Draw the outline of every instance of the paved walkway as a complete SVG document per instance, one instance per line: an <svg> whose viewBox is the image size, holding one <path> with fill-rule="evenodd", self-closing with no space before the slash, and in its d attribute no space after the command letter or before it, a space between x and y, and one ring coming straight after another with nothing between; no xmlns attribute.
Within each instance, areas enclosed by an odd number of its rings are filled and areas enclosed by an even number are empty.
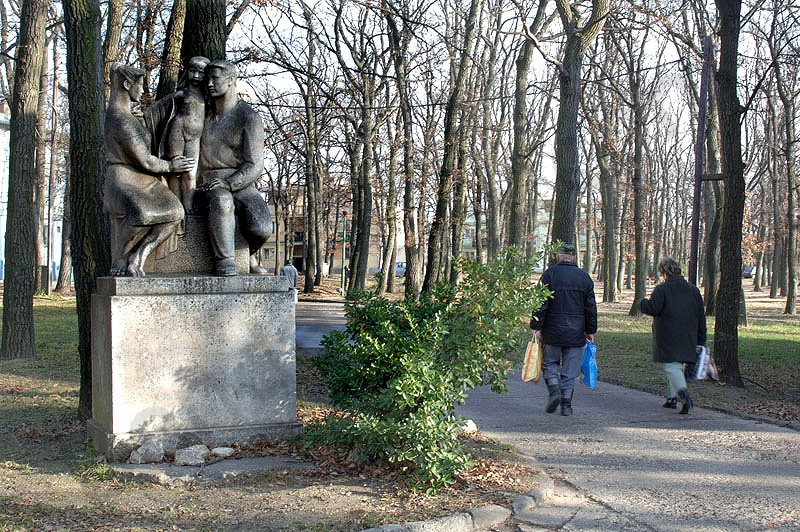
<svg viewBox="0 0 800 532"><path fill-rule="evenodd" d="M573 402L575 413L572 417L544 413L546 385L521 382L516 375L509 380L509 394L497 395L484 388L474 390L460 413L474 421L482 433L514 446L519 453L536 461L556 482L556 495L564 496L559 505L573 509L548 523L549 529L570 530L729 531L762 530L800 531L800 432L696 407L686 417L661 407L662 397L600 382L593 391L579 383ZM545 503L534 512L558 514Z"/></svg>
<svg viewBox="0 0 800 532"><path fill-rule="evenodd" d="M322 337L332 330L336 329L343 330L346 324L344 316L344 308L343 303L331 302L299 301L296 306L296 349L319 349Z"/></svg>

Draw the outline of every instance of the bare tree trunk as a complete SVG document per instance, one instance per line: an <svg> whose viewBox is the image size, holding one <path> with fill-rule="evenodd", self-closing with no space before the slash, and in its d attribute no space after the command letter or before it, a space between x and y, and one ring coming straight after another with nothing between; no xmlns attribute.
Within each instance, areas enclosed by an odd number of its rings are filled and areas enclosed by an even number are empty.
<svg viewBox="0 0 800 532"><path fill-rule="evenodd" d="M102 185L105 163L103 148L103 82L100 37L101 14L97 3L90 0L63 0L67 43L67 66L70 109L70 209L75 223L71 223L70 242L71 254L74 265L79 331L78 347L81 370L79 401L79 415L86 420L91 416L92 397L91 348L91 295L96 289L96 277L108 275L110 264L107 221L102 209Z"/></svg>
<svg viewBox="0 0 800 532"><path fill-rule="evenodd" d="M59 68L60 62L59 46L52 46L52 58L54 67L51 88L52 106L50 116L50 153L48 183L47 232L47 252L46 261L48 269L48 279L53 280L49 273L52 268L54 257L53 243L54 237L54 218L56 207L56 185L58 170L58 161L59 155L58 142L60 138L59 131L59 115L58 111L59 101ZM53 31L53 41L57 42L60 27L56 27ZM64 245L63 240L66 238L63 233L64 222L62 217L62 250ZM48 284L48 294L51 293L52 284ZM63 198L63 205L67 203L65 194Z"/></svg>
<svg viewBox="0 0 800 532"><path fill-rule="evenodd" d="M47 47L51 39L47 39L42 49L43 57L41 63L36 120L36 158L35 162L36 172L36 190L34 196L36 205L35 232L36 262L34 273L34 291L48 293L50 287L46 287L49 277L48 273L49 269L47 258L48 235L49 227L47 216L48 181L47 169L47 126L48 122L47 105L48 84ZM42 266L48 266L47 270L42 270Z"/></svg>
<svg viewBox="0 0 800 532"><path fill-rule="evenodd" d="M634 162L632 183L633 187L633 200L635 251L634 296L632 305L629 311L629 315L640 315L639 302L646 296L647 258L645 250L644 227L644 196L642 172L644 141L643 107L641 99L640 84L632 79L637 77L635 73L629 72L632 82L631 91L634 120Z"/></svg>
<svg viewBox="0 0 800 532"><path fill-rule="evenodd" d="M319 211L321 190L316 159L319 145L318 128L316 117L317 91L315 76L316 55L315 32L312 15L307 6L303 3L303 15L306 25L307 60L305 74L306 89L304 93L305 113L304 134L305 138L304 161L306 188L306 212L307 218L306 241L304 267L305 277L303 289L304 293L312 293L315 286L321 285L321 270L322 264L318 263L318 249L320 238L320 215Z"/></svg>
<svg viewBox="0 0 800 532"><path fill-rule="evenodd" d="M705 182L704 189L706 222L704 274L704 296L707 315L715 315L716 297L719 284L720 233L723 208L722 189L717 181ZM720 161L719 130L718 114L716 104L716 91L713 82L709 87L709 102L706 143L707 147L706 162L709 174L721 174Z"/></svg>
<svg viewBox="0 0 800 532"><path fill-rule="evenodd" d="M36 212L34 200L34 188L36 181L36 134L37 122L36 115L39 98L41 63L43 58L48 1L40 0L30 0L22 3L22 8L11 110L10 138L8 215L6 231L5 270L3 301L3 318L1 359L34 357L36 352L33 317L34 269L36 265L35 246Z"/></svg>
<svg viewBox="0 0 800 532"><path fill-rule="evenodd" d="M737 386L743 386L738 361L738 331L739 297L741 290L741 232L744 208L744 165L741 154L741 119L742 108L737 94L738 43L739 39L741 0L715 0L720 16L720 60L716 78L718 85L718 107L720 122L720 135L722 151L722 166L725 177L725 197L721 236L720 269L720 286L718 296L714 340L714 354L722 370L722 380Z"/></svg>
<svg viewBox="0 0 800 532"><path fill-rule="evenodd" d="M186 12L180 57L189 58L196 56L205 56L212 60L222 60L226 58L227 27L225 18L226 14L226 0L186 0Z"/></svg>
<svg viewBox="0 0 800 532"><path fill-rule="evenodd" d="M579 16L567 2L557 2L557 8L567 35L563 61L560 67L559 110L556 129L555 149L556 157L556 177L554 210L552 224L552 239L568 242L573 241L575 233L577 201L580 185L578 159L578 114L581 92L581 66L584 53L602 29L610 7L609 0L593 0L591 14L583 26L579 26Z"/></svg>
<svg viewBox="0 0 800 532"><path fill-rule="evenodd" d="M516 76L514 97L513 126L513 144L511 158L511 208L508 231L508 244L522 249L523 239L525 231L525 223L527 191L527 182L530 170L527 154L527 99L528 77L533 51L533 40L525 38L516 60Z"/></svg>
<svg viewBox="0 0 800 532"><path fill-rule="evenodd" d="M68 174L65 178L65 185L64 202L62 220L62 241L59 273L57 282L54 291L58 293L69 293L72 288L72 259L70 249L71 233L71 229L70 188L70 177Z"/></svg>
<svg viewBox="0 0 800 532"><path fill-rule="evenodd" d="M418 205L415 198L413 115L411 107L408 70L407 48L413 35L411 22L407 16L402 17L403 22L402 31L398 28L393 11L386 9L384 13L389 29L389 43L395 70L396 82L403 132L403 213L404 243L406 258L405 297L410 300L417 299L421 290L423 268L421 248L419 242ZM401 2L403 8L407 10L407 3Z"/></svg>
<svg viewBox="0 0 800 532"><path fill-rule="evenodd" d="M463 248L464 228L467 209L466 181L467 151L467 135L465 131L469 119L462 112L461 127L462 132L460 136L457 169L455 173L453 192L453 203L451 217L451 243L450 256L453 260L449 266L449 283L455 286L461 282L461 270L456 260L462 254Z"/></svg>
<svg viewBox="0 0 800 532"><path fill-rule="evenodd" d="M795 95L791 93L784 78L783 68L777 57L777 53L773 51L773 67L775 74L779 96L783 105L783 115L784 135L786 142L783 152L784 157L787 187L787 196L786 217L788 230L786 255L787 273L787 284L786 303L784 309L784 314L796 314L797 280L797 223L795 217L795 198L797 186L797 180L795 166L795 152L794 148L796 140L795 121ZM773 17L773 28L774 28L779 17Z"/></svg>
<svg viewBox="0 0 800 532"><path fill-rule="evenodd" d="M429 237L427 269L421 291L431 291L440 278L442 263L442 246L447 226L447 215L452 193L453 175L456 168L459 133L456 123L462 106L462 97L469 68L469 56L474 38L477 15L484 0L471 0L465 27L460 59L457 71L445 111L444 128L444 150L439 178L436 208Z"/></svg>
<svg viewBox="0 0 800 532"><path fill-rule="evenodd" d="M162 98L175 91L178 83L181 66L181 59L180 54L183 37L186 14L186 0L174 0L166 30L165 42L162 53L159 80L155 96L156 100Z"/></svg>
<svg viewBox="0 0 800 532"><path fill-rule="evenodd" d="M105 39L103 43L103 61L102 68L104 83L104 93L106 102L110 91L110 68L113 62L119 60L119 49L122 33L125 4L124 0L108 0L106 15L106 26Z"/></svg>

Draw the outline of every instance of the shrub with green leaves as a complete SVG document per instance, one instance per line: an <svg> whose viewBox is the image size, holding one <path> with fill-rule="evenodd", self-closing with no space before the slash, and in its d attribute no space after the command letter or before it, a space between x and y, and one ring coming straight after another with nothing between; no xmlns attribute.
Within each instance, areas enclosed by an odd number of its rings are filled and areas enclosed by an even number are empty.
<svg viewBox="0 0 800 532"><path fill-rule="evenodd" d="M341 449L357 462L394 465L406 471L416 488L434 492L452 483L456 473L470 464L470 458L459 443L458 436L464 421L455 414L455 406L463 403L470 389L487 383L498 393L506 390L505 379L519 361L522 349L531 334L527 327L532 310L537 309L551 293L533 278L534 265L542 259L544 250L529 259L513 248L504 251L499 258L487 264L462 261L463 281L457 288L443 283L416 301L390 302L373 291L349 295L346 307L348 325L346 331L334 331L322 340L327 352L319 358L319 365L335 405L343 409L318 426L307 428L306 437L313 442L322 441Z"/></svg>

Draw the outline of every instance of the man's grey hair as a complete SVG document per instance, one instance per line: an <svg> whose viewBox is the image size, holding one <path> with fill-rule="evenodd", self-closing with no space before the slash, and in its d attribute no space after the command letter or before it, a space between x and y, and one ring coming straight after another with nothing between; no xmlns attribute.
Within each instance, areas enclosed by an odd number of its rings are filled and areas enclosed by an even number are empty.
<svg viewBox="0 0 800 532"><path fill-rule="evenodd" d="M680 265L672 257L666 257L661 259L658 266L658 270L661 275L669 277L678 276L682 273Z"/></svg>

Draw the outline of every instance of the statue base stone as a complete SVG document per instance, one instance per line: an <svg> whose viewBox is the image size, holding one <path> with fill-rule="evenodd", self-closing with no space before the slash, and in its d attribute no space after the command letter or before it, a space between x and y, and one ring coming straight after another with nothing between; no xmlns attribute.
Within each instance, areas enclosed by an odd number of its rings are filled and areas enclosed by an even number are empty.
<svg viewBox="0 0 800 532"><path fill-rule="evenodd" d="M195 444L221 446L296 435L301 427L296 420L295 292L284 277L247 275L231 277L192 276L129 277L106 277L98 279L98 292L92 296L92 375L93 413L87 429L97 451L105 454L110 461L125 461L136 448L147 442L160 443L167 453Z"/></svg>
<svg viewBox="0 0 800 532"><path fill-rule="evenodd" d="M145 271L149 274L177 274L181 273L186 275L199 274L214 274L215 267L206 226L206 217L198 215L190 214L185 216L183 224L183 232L172 236L157 249L155 253L151 254L145 263ZM250 273L249 250L247 242L239 231L237 222L234 259L236 263L238 274L246 274Z"/></svg>

